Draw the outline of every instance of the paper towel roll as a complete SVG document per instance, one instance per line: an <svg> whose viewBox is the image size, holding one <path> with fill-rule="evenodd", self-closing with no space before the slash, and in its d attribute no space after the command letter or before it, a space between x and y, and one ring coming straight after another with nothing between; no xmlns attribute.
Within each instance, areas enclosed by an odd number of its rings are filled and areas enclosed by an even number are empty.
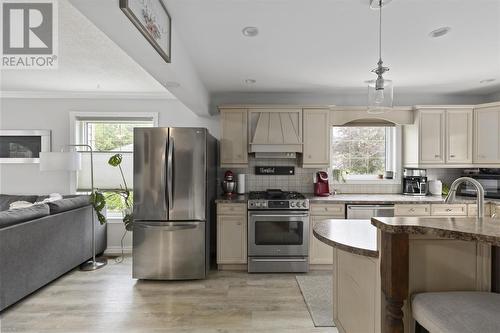
<svg viewBox="0 0 500 333"><path fill-rule="evenodd" d="M240 194L245 194L245 174L238 174L237 177L237 193Z"/></svg>

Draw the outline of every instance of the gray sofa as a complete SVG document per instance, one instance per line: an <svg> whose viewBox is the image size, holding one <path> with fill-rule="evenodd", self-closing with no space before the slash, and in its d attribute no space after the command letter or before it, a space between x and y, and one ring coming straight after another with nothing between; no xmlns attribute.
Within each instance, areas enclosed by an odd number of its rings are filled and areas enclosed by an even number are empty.
<svg viewBox="0 0 500 333"><path fill-rule="evenodd" d="M92 257L92 249L91 245L92 233L91 219L92 209L88 196L68 196L60 200L44 204L40 204L25 208L9 210L10 202L19 201L37 202L44 198L36 196L17 196L0 194L0 311L1 311L79 265ZM103 253L106 248L106 225L102 226L95 217L96 235L96 253Z"/></svg>

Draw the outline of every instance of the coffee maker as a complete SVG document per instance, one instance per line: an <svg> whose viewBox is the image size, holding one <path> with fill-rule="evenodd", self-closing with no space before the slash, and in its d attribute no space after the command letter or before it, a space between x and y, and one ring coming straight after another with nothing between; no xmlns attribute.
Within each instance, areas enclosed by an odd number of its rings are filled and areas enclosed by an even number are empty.
<svg viewBox="0 0 500 333"><path fill-rule="evenodd" d="M325 197L330 195L329 184L328 173L324 171L320 171L316 173L315 177L314 188L314 192L315 196L318 196Z"/></svg>
<svg viewBox="0 0 500 333"><path fill-rule="evenodd" d="M428 191L428 182L426 173L426 169L422 169L406 168L403 175L403 194L413 196L426 196Z"/></svg>

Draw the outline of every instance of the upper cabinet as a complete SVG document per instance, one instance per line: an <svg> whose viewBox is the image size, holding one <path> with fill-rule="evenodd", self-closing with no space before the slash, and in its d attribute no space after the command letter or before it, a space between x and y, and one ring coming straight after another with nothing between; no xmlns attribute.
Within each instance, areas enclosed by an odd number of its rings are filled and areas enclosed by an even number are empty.
<svg viewBox="0 0 500 333"><path fill-rule="evenodd" d="M500 163L500 104L491 106L478 108L474 109L475 132L474 163L481 164L496 164Z"/></svg>
<svg viewBox="0 0 500 333"><path fill-rule="evenodd" d="M473 162L473 111L469 108L464 109L455 109L446 111L446 163L461 164L469 164Z"/></svg>
<svg viewBox="0 0 500 333"><path fill-rule="evenodd" d="M305 168L309 167L314 168L328 167L330 163L330 128L329 119L330 111L326 109L304 109L303 112L304 143L303 150L303 167Z"/></svg>
<svg viewBox="0 0 500 333"><path fill-rule="evenodd" d="M428 167L437 166L441 167L446 166L455 167L471 165L473 161L472 157L473 139L473 112L471 107L458 107L456 108L425 108L417 109L414 124L410 125L404 126L404 166L409 167Z"/></svg>
<svg viewBox="0 0 500 333"><path fill-rule="evenodd" d="M419 163L426 164L440 164L445 162L445 110L422 110L419 115L419 130L418 137L420 150L419 155Z"/></svg>
<svg viewBox="0 0 500 333"><path fill-rule="evenodd" d="M223 109L220 111L221 127L220 152L220 161L221 167L245 167L248 163L248 144L247 109Z"/></svg>

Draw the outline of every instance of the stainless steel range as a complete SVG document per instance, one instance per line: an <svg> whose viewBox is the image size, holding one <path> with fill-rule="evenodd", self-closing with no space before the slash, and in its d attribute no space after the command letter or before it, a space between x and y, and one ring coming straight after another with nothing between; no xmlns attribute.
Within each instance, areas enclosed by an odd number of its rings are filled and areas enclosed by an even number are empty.
<svg viewBox="0 0 500 333"><path fill-rule="evenodd" d="M307 272L309 268L308 254L309 240L309 201L302 194L295 192L286 192L279 190L269 190L262 192L250 192L248 203L248 272Z"/></svg>

